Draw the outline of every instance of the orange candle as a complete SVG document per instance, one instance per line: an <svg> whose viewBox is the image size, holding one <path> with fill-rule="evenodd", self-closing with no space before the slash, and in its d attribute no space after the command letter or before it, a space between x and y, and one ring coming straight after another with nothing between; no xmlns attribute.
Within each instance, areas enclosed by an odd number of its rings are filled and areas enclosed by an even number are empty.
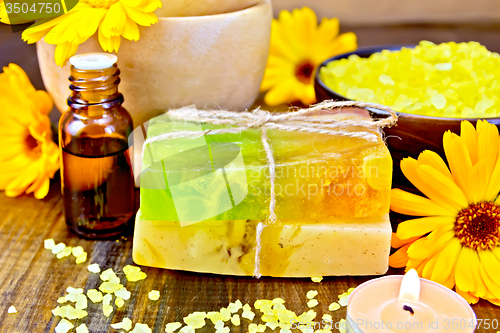
<svg viewBox="0 0 500 333"><path fill-rule="evenodd" d="M401 333L439 333L443 332L464 333L474 332L477 322L475 314L471 307L460 295L441 285L425 279L419 278L415 270L411 270L404 276L393 275L371 280L362 284L355 289L350 296L347 308L347 333L356 333L394 332Z"/></svg>

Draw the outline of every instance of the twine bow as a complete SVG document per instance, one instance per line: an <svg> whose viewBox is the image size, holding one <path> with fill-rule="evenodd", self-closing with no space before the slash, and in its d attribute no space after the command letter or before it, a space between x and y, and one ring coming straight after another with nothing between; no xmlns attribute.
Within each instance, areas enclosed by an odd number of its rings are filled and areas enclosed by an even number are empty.
<svg viewBox="0 0 500 333"><path fill-rule="evenodd" d="M168 116L172 119L188 122L203 123L218 125L235 126L229 128L199 131L177 131L161 134L147 139L144 143L144 147L153 142L177 138L195 138L207 135L214 135L230 133L239 133L251 129L261 129L261 139L266 155L270 177L270 197L268 223L274 223L276 219L275 208L276 204L275 187L275 160L267 135L267 129L277 130L351 137L375 141L379 140L379 135L365 131L348 132L347 127L363 127L369 129L380 129L384 127L389 127L395 124L397 120L397 114L390 108L379 104L350 101L326 101L305 109L284 113L272 113L258 109L253 111L236 112L216 110L198 110L194 107L167 111ZM330 110L344 107L372 108L385 111L390 115L385 118L374 120L370 118L340 119L335 119L324 117L319 118L307 116L325 110ZM260 279L260 252L261 248L260 237L265 224L259 222L256 229L256 240L254 276Z"/></svg>

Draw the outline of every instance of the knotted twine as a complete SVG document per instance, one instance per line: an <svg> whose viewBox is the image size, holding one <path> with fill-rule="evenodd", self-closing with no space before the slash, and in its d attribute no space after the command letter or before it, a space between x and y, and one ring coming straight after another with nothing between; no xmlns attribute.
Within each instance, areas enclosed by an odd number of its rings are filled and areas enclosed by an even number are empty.
<svg viewBox="0 0 500 333"><path fill-rule="evenodd" d="M344 129L348 127L361 127L379 130L384 127L389 127L397 123L397 114L390 108L379 104L351 101L324 101L309 108L285 113L272 113L258 109L251 111L235 112L219 110L198 110L194 107L168 111L167 115L172 119L188 122L236 126L231 128L217 129L211 129L200 131L176 131L162 134L146 139L143 146L158 141L177 138L196 138L206 135L216 135L230 133L239 133L251 129L261 129L261 139L266 155L267 163L269 167L270 189L270 197L268 223L276 223L275 208L276 204L275 187L275 161L272 149L269 144L267 129L295 132L311 133L358 138L374 141L379 140L379 135L366 131L362 132L358 131L352 132ZM390 117L374 120L370 118L340 119L335 119L324 117L318 118L307 116L322 111L336 109L336 108L349 107L371 108L386 111ZM256 229L255 266L253 277L260 278L260 262L261 236L264 226L263 222L259 222Z"/></svg>

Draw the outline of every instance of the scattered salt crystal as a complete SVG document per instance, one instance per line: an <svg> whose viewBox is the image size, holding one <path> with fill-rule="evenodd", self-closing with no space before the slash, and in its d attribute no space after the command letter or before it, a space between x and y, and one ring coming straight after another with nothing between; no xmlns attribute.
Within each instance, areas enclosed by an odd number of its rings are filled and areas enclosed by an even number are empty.
<svg viewBox="0 0 500 333"><path fill-rule="evenodd" d="M116 274L115 273L112 268L108 268L108 269L102 272L100 276L100 279L103 281L108 281L113 278L117 278Z"/></svg>
<svg viewBox="0 0 500 333"><path fill-rule="evenodd" d="M152 331L147 324L137 323L136 324L134 328L131 332L132 333L152 333Z"/></svg>
<svg viewBox="0 0 500 333"><path fill-rule="evenodd" d="M338 303L342 306L347 306L348 302L349 295L348 297L348 295L346 296L342 296L344 297L340 298Z"/></svg>
<svg viewBox="0 0 500 333"><path fill-rule="evenodd" d="M18 313L17 312L17 311L15 307L13 306L11 306L9 307L7 312L10 314Z"/></svg>
<svg viewBox="0 0 500 333"><path fill-rule="evenodd" d="M84 252L82 253L76 257L76 264L80 264L86 262L87 258L87 254L88 253Z"/></svg>
<svg viewBox="0 0 500 333"><path fill-rule="evenodd" d="M230 328L228 327L223 327L223 328L216 330L215 333L228 333L230 332Z"/></svg>
<svg viewBox="0 0 500 333"><path fill-rule="evenodd" d="M257 324L252 323L250 324L249 324L248 328L248 332L251 333L257 333Z"/></svg>
<svg viewBox="0 0 500 333"><path fill-rule="evenodd" d="M203 327L206 324L205 319L208 315L204 312L194 312L183 318L183 320L186 324L186 325L190 326L195 329Z"/></svg>
<svg viewBox="0 0 500 333"><path fill-rule="evenodd" d="M68 301L64 295L63 297L59 297L57 300L57 303L62 304L67 302Z"/></svg>
<svg viewBox="0 0 500 333"><path fill-rule="evenodd" d="M281 328L280 333L291 333L293 332L289 329Z"/></svg>
<svg viewBox="0 0 500 333"><path fill-rule="evenodd" d="M62 319L55 328L55 332L58 333L66 333L75 326L72 323L65 319Z"/></svg>
<svg viewBox="0 0 500 333"><path fill-rule="evenodd" d="M124 317L122 321L123 326L122 326L125 331L129 331L132 327L132 322L128 317Z"/></svg>
<svg viewBox="0 0 500 333"><path fill-rule="evenodd" d="M347 324L345 319L341 319L338 323L339 328L338 328L340 333L347 333Z"/></svg>
<svg viewBox="0 0 500 333"><path fill-rule="evenodd" d="M309 308L311 308L316 306L320 303L315 299L312 299L308 301L307 304Z"/></svg>
<svg viewBox="0 0 500 333"><path fill-rule="evenodd" d="M181 333L195 333L195 330L190 326L185 326L178 332Z"/></svg>
<svg viewBox="0 0 500 333"><path fill-rule="evenodd" d="M130 291L129 291L124 287L114 292L115 296L122 298L124 300L126 300L130 299L131 293Z"/></svg>
<svg viewBox="0 0 500 333"><path fill-rule="evenodd" d="M318 295L318 292L315 290L311 290L307 292L306 296L308 299L312 299Z"/></svg>
<svg viewBox="0 0 500 333"><path fill-rule="evenodd" d="M110 315L113 311L113 307L110 305L103 305L102 310L103 308L103 314L107 317L111 316Z"/></svg>
<svg viewBox="0 0 500 333"><path fill-rule="evenodd" d="M88 266L88 271L89 271L93 273L100 273L101 270L100 269L99 264L95 263Z"/></svg>
<svg viewBox="0 0 500 333"><path fill-rule="evenodd" d="M240 326L241 321L240 320L240 316L238 314L234 314L231 318L231 323L236 326Z"/></svg>
<svg viewBox="0 0 500 333"><path fill-rule="evenodd" d="M82 310L87 308L87 297L83 294L79 294L76 299L76 301L75 308L78 310Z"/></svg>
<svg viewBox="0 0 500 333"><path fill-rule="evenodd" d="M44 248L50 250L52 250L54 248L55 244L54 239L48 239L44 240Z"/></svg>
<svg viewBox="0 0 500 333"><path fill-rule="evenodd" d="M182 326L183 325L179 322L172 322L167 324L165 329L166 333L171 333L173 332Z"/></svg>
<svg viewBox="0 0 500 333"><path fill-rule="evenodd" d="M76 333L89 333L89 331L87 327L83 322L82 324L77 327L76 329Z"/></svg>
<svg viewBox="0 0 500 333"><path fill-rule="evenodd" d="M148 293L148 298L151 300L155 301L159 299L160 297L160 292L157 290L153 290Z"/></svg>
<svg viewBox="0 0 500 333"><path fill-rule="evenodd" d="M58 244L53 246L52 248L52 252L53 254L57 254L64 250L66 247L67 246L63 243L58 243Z"/></svg>
<svg viewBox="0 0 500 333"><path fill-rule="evenodd" d="M386 74L381 74L379 77L379 81L384 85L394 86L395 84L391 76L390 76Z"/></svg>
<svg viewBox="0 0 500 333"><path fill-rule="evenodd" d="M228 309L223 307L224 308L221 308L219 312L220 312L223 321L229 321L231 318L231 313Z"/></svg>
<svg viewBox="0 0 500 333"><path fill-rule="evenodd" d="M123 323L121 322L117 322L119 323L111 324L110 325L111 327L116 330L121 329L122 329L123 325Z"/></svg>
<svg viewBox="0 0 500 333"><path fill-rule="evenodd" d="M241 308L245 311L251 311L251 306L247 303Z"/></svg>
<svg viewBox="0 0 500 333"><path fill-rule="evenodd" d="M78 257L80 255L85 252L82 246L79 246L72 248L72 254L74 257Z"/></svg>
<svg viewBox="0 0 500 333"><path fill-rule="evenodd" d="M255 317L255 313L251 312L253 311L248 311L244 310L241 315L241 317L251 320Z"/></svg>
<svg viewBox="0 0 500 333"><path fill-rule="evenodd" d="M445 108L447 101L446 97L444 95L440 94L437 94L433 96L432 95L431 100L432 104L436 107L436 109L440 110Z"/></svg>
<svg viewBox="0 0 500 333"><path fill-rule="evenodd" d="M323 277L322 276L319 276L315 277L311 277L311 280L316 283L320 283L323 279Z"/></svg>
<svg viewBox="0 0 500 333"><path fill-rule="evenodd" d="M99 290L104 293L112 294L121 289L124 287L123 285L114 281L105 281L99 286Z"/></svg>
<svg viewBox="0 0 500 333"><path fill-rule="evenodd" d="M257 327L257 332L262 333L266 330L266 326L262 324L258 324Z"/></svg>
<svg viewBox="0 0 500 333"><path fill-rule="evenodd" d="M333 320L332 315L328 314L323 314L322 319L328 321L332 322L331 321Z"/></svg>
<svg viewBox="0 0 500 333"><path fill-rule="evenodd" d="M271 322L267 322L266 325L266 326L270 327L271 330L275 330L279 325L277 321L269 321Z"/></svg>
<svg viewBox="0 0 500 333"><path fill-rule="evenodd" d="M61 259L70 255L71 255L72 249L71 247L65 247L64 249L56 254L56 258L59 259Z"/></svg>
<svg viewBox="0 0 500 333"><path fill-rule="evenodd" d="M216 324L215 325L215 329L219 330L220 329L224 327L224 322L222 320L218 320Z"/></svg>
<svg viewBox="0 0 500 333"><path fill-rule="evenodd" d="M117 297L115 301L115 305L119 308L123 307L124 303L125 303L123 299L119 297Z"/></svg>
<svg viewBox="0 0 500 333"><path fill-rule="evenodd" d="M98 303L102 301L103 299L103 294L99 291L95 289L90 289L87 291L87 295L90 300L94 303Z"/></svg>

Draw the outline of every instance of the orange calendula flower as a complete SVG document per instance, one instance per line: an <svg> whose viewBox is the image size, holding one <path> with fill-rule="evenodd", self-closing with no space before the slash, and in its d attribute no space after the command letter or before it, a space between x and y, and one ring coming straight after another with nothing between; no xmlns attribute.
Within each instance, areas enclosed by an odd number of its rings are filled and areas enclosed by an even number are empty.
<svg viewBox="0 0 500 333"><path fill-rule="evenodd" d="M272 25L270 53L262 84L261 91L267 91L264 101L269 105L276 105L289 102L301 101L305 105L313 104L316 100L313 83L317 67L325 60L335 55L347 52L354 51L357 47L357 39L354 33L339 34L339 23L337 18L329 19L323 18L319 26L315 12L306 7L301 9L296 9L292 12L281 11L278 19L274 19Z"/></svg>
<svg viewBox="0 0 500 333"><path fill-rule="evenodd" d="M0 135L0 141L4 143L4 147L0 152L0 190L4 190L7 196L15 197L23 193L33 193L36 198L41 199L47 195L51 178L59 168L59 158L58 147L52 140L52 134L50 120L48 116L53 107L52 98L44 91L36 91L26 74L20 67L11 63L0 75Z"/></svg>
<svg viewBox="0 0 500 333"><path fill-rule="evenodd" d="M500 139L498 127L485 121L478 121L476 128L468 121L462 121L460 136L450 132L446 132L443 139L448 166L439 155L431 151L425 151L416 159L408 158L401 160L401 169L405 175L426 197L415 195L399 189L392 189L391 209L398 213L420 217L400 223L392 246L400 249L390 257L390 266L397 267L415 268L422 277L435 281L450 288L455 287L456 291L472 304L482 298L500 306Z"/></svg>

